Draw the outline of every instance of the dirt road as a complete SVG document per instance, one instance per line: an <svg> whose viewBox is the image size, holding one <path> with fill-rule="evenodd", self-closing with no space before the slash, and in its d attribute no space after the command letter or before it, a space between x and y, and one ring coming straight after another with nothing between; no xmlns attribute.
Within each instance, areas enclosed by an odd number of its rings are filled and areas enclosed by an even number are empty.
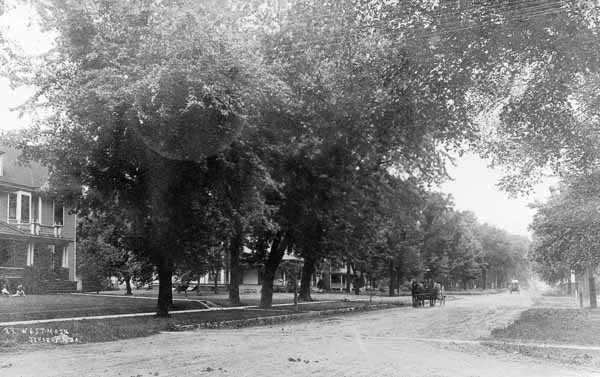
<svg viewBox="0 0 600 377"><path fill-rule="evenodd" d="M419 309L405 308L325 318L321 320L291 323L270 327L260 327L231 330L206 330L178 333L165 333L147 338L108 343L68 346L22 354L0 355L0 376L292 376L420 376L437 377L446 376L533 377L600 376L600 371L539 360L493 350L479 345L464 347L459 344L452 344L451 340L473 340L488 335L492 328L507 325L523 310L532 305L532 297L525 293L518 295L471 296L448 302L445 307Z"/></svg>

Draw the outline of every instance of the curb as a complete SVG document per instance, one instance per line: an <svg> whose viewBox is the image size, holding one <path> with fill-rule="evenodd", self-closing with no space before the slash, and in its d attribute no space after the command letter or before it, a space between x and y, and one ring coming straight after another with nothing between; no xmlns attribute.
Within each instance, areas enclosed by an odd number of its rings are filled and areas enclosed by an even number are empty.
<svg viewBox="0 0 600 377"><path fill-rule="evenodd" d="M318 311L314 311L295 313L283 315L270 316L217 322L214 321L188 325L174 325L167 331L187 331L199 329L227 329L269 325L296 320L315 318L330 315L346 313L379 310L392 308L405 307L406 305L394 303L388 303L384 304L376 304L357 307L350 307L340 308Z"/></svg>

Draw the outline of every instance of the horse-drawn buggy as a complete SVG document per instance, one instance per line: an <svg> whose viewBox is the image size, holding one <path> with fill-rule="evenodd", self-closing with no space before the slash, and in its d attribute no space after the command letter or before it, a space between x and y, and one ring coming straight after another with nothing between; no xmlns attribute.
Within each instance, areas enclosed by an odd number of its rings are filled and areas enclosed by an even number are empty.
<svg viewBox="0 0 600 377"><path fill-rule="evenodd" d="M429 302L429 306L435 306L438 301L441 305L445 305L445 295L443 287L440 283L426 284L428 283L418 283L417 281L413 281L411 285L412 303L414 307L425 307L425 302Z"/></svg>

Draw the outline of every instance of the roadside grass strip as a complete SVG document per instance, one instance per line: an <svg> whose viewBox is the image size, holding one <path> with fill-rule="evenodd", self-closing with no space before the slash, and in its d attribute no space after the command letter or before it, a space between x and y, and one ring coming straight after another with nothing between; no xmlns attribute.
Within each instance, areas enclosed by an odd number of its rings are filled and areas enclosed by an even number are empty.
<svg viewBox="0 0 600 377"><path fill-rule="evenodd" d="M587 309L583 310L571 308L542 307L525 310L514 322L505 327L492 330L489 339L482 340L481 344L509 353L517 353L526 356L545 360L550 359L569 364L588 364L600 368L600 313L596 310Z"/></svg>
<svg viewBox="0 0 600 377"><path fill-rule="evenodd" d="M600 346L592 346L573 344L544 343L528 342L504 341L487 339L475 340L453 339L429 338L408 338L404 337L401 339L408 341L415 341L431 343L456 344L479 345L483 345L487 346L492 345L500 346L523 347L531 347L545 349L562 349L586 351L595 351L600 352ZM367 337L367 339L375 339L375 337ZM383 338L381 339L389 339L389 337Z"/></svg>
<svg viewBox="0 0 600 377"><path fill-rule="evenodd" d="M584 310L564 308L534 308L525 311L512 323L505 327L494 329L491 333L492 339L500 341L514 341L527 343L531 341L535 342L546 343L582 344L588 346L600 346L600 313L596 310Z"/></svg>
<svg viewBox="0 0 600 377"><path fill-rule="evenodd" d="M141 317L156 316L156 312L145 312L143 313L135 313L108 315L83 316L75 317L58 318L34 320L0 322L0 327L28 325L75 321L112 319ZM168 312L173 315L178 314L196 313L216 311L252 310L261 311L268 311L287 312L290 310L282 310L262 309L256 306L238 306L236 307L210 307L199 309L175 310ZM318 302L303 302L297 304L301 306L341 303L339 301L322 301ZM271 307L288 307L293 308L295 304L289 304L275 304ZM343 303L351 303L351 301L340 301Z"/></svg>
<svg viewBox="0 0 600 377"><path fill-rule="evenodd" d="M185 331L210 328L210 329L231 328L235 328L270 325L295 320L309 319L317 317L354 312L395 308L402 305L391 303L383 303L358 306L351 306L299 312L288 312L288 314L263 316L254 318L239 320L237 319L231 320L204 322L186 325L179 325L177 324L170 328L171 331Z"/></svg>
<svg viewBox="0 0 600 377"><path fill-rule="evenodd" d="M154 312L72 318L0 323L0 352L22 347L31 343L52 343L56 344L85 343L116 340L147 336L167 331L182 331L203 328L234 328L266 325L293 320L298 320L334 314L381 309L399 306L395 304L377 304L373 305L357 302L332 302L320 306L320 310L295 312L293 304L279 306L275 309L261 309L250 307L200 309L193 310L171 311L171 318L157 318ZM308 305L315 303L304 303Z"/></svg>
<svg viewBox="0 0 600 377"><path fill-rule="evenodd" d="M171 329L174 324L186 324L197 323L201 320L208 321L216 321L227 319L253 318L258 316L281 315L279 311L271 312L264 310L231 310L229 311L213 311L198 313L175 313L169 318L157 318L153 312L150 316L140 317L127 316L120 318L106 318L94 319L86 318L76 321L58 321L45 323L25 324L12 324L7 327L0 327L0 352L22 347L32 343L87 343L119 340L153 335ZM63 337L57 339L57 335Z"/></svg>

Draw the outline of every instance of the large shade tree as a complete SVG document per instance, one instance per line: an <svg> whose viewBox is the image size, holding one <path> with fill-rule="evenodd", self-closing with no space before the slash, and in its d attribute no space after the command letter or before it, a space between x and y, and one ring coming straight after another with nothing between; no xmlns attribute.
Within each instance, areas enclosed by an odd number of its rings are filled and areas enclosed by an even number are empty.
<svg viewBox="0 0 600 377"><path fill-rule="evenodd" d="M77 207L100 205L105 200L116 201L126 212L137 241L135 250L148 255L158 268L160 283L157 314L165 317L171 304L171 277L175 262L181 257L197 227L193 220L200 211L201 193L195 192L206 171L206 158L220 152L250 129L251 121L262 101L272 93L268 89L277 82L261 70L252 40L240 32L239 15L232 3L181 1L122 2L118 1L49 1L37 3L43 28L56 34L55 44L51 51L37 60L17 60L9 73L14 80L38 88L34 104L46 107L36 138L28 137L22 145L29 157L41 159L49 165L53 186L60 188L65 199Z"/></svg>
<svg viewBox="0 0 600 377"><path fill-rule="evenodd" d="M578 274L588 273L589 289L590 307L597 307L594 274L600 264L600 254L598 250L600 218L598 211L600 200L597 188L600 178L596 172L583 178L578 177L568 179L555 194L544 203L538 206L532 227L536 238L532 252L532 257L543 276L551 280L565 277L570 278L570 271L574 270Z"/></svg>
<svg viewBox="0 0 600 377"><path fill-rule="evenodd" d="M274 112L273 117L286 120L290 130L290 145L278 159L289 166L303 167L301 174L289 168L277 175L284 188L289 190L278 208L291 208L295 210L279 212L280 230L276 244L293 248L307 260L306 272L312 271L311 265L322 258L330 237L339 240L358 236L351 221L340 221L340 208L348 208L348 201L352 196L343 193L360 192L360 188L351 188L352 184L376 185L381 176L388 172L404 179L412 177L424 183L444 176L443 160L448 149L461 148L463 142L474 140L474 129L469 117L468 94L476 71L484 63L464 59L465 49L475 54L477 47L457 40L455 33L422 40L414 35L415 31L425 34L432 31L425 26L439 21L439 15L431 5L414 2L403 8L385 1L292 1L281 19L277 19L275 30L264 39L264 53L268 66L289 86L294 105ZM349 248L339 243L339 248L330 248L327 254L349 261ZM269 270L276 268L283 254L282 249L267 256ZM272 283L265 278L262 291L269 294ZM374 235L363 232L359 239L373 241ZM330 166L323 170L322 161L328 161Z"/></svg>

